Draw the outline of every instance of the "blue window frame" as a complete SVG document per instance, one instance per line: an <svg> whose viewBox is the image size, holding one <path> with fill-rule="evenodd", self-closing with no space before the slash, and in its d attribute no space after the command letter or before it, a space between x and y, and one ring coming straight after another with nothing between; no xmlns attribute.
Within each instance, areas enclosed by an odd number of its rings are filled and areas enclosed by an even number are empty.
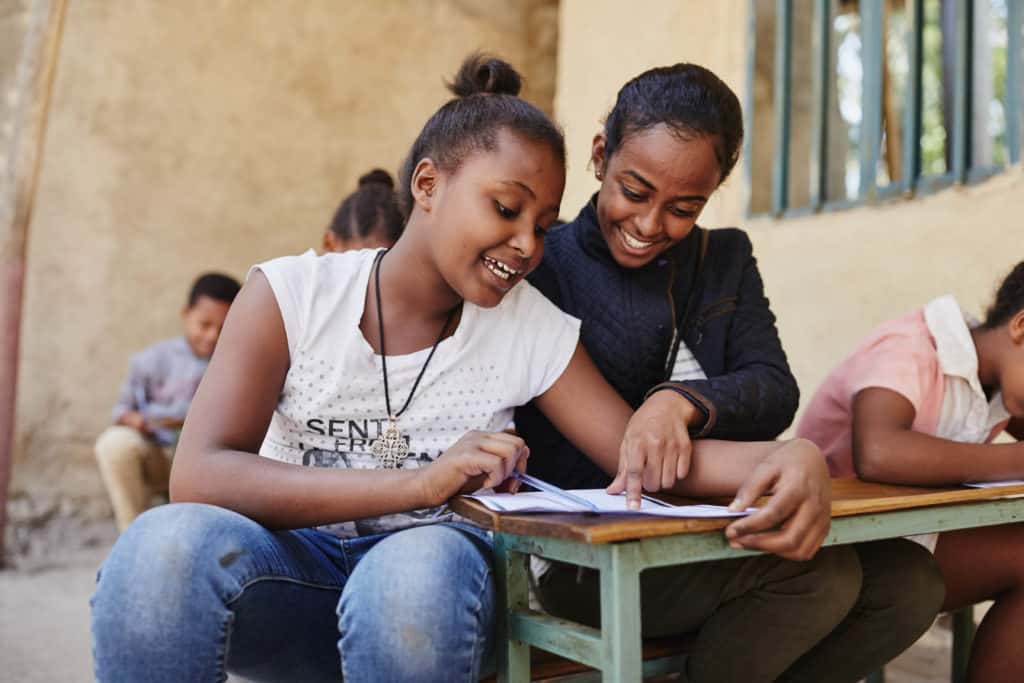
<svg viewBox="0 0 1024 683"><path fill-rule="evenodd" d="M897 196L910 197L953 185L978 181L1021 161L1024 0L750 0L746 159L750 192L749 213L783 216L849 207ZM766 172L770 155L770 187L767 173L751 171L755 154L760 155L760 169ZM771 80L769 89L754 81L759 78Z"/></svg>

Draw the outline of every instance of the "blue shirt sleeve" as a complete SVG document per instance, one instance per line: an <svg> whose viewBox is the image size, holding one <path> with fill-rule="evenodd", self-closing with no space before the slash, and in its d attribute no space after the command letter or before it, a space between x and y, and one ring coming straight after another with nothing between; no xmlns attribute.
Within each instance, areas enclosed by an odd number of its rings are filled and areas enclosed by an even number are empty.
<svg viewBox="0 0 1024 683"><path fill-rule="evenodd" d="M130 411L142 411L146 400L146 385L143 367L144 363L139 353L132 357L128 375L122 385L116 402L112 410L112 422L117 423L124 414Z"/></svg>

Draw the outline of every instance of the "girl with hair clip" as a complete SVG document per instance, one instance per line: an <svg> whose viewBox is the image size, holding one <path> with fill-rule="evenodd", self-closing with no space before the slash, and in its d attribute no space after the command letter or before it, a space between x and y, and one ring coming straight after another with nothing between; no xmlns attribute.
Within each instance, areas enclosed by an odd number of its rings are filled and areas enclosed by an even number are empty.
<svg viewBox="0 0 1024 683"><path fill-rule="evenodd" d="M828 376L811 401L797 431L822 447L834 476L858 476L868 480L900 484L928 486L1024 479L1024 356L1024 265L1022 261L1005 277L983 324L971 323L952 296L940 297L922 308L878 327ZM933 552L945 583L946 596L942 610L955 610L981 601L994 600L975 634L968 667L968 681L991 683L1020 680L1024 657L1018 642L1024 627L1024 525L1017 524L945 532L915 538ZM1018 442L995 444L991 441L1004 430Z"/></svg>
<svg viewBox="0 0 1024 683"><path fill-rule="evenodd" d="M381 169L374 169L359 178L357 190L346 197L339 206L323 236L322 247L323 252L340 252L359 249L391 248L400 236L404 223L394 188L394 181L389 173Z"/></svg>
<svg viewBox="0 0 1024 683"><path fill-rule="evenodd" d="M542 258L544 234L556 219L564 183L565 155L562 133L540 110L518 98L520 76L497 58L471 57L451 85L456 96L429 118L409 153L400 184L409 220L393 249L281 258L256 266L234 305L181 437L171 479L172 504L144 514L123 533L101 570L91 612L96 676L99 681L221 681L227 670L250 680L477 681L493 647L495 600L490 536L451 513L445 502L456 494L499 485L525 465L529 450L519 437L502 432L516 406L531 401L605 471L644 466L644 458L656 457L670 468L663 482L673 485L677 453L645 447L651 417L636 413L607 385L578 343L578 321L560 311L523 279ZM730 533L758 533L785 518L809 558L829 530L829 488L825 463L812 443L799 440L785 444L765 443L738 450L730 443L709 441L694 449L688 481L695 492L734 493L749 503L775 481L776 497ZM844 585L857 580L824 552L817 572L837 572ZM639 482L629 482L627 498L639 504Z"/></svg>
<svg viewBox="0 0 1024 683"><path fill-rule="evenodd" d="M648 422L638 444L628 432L624 446L638 451L633 467L609 471L598 466L534 403L516 412L515 425L534 454L529 471L565 488L607 486L618 492L632 480L651 491L670 486L669 476L679 478L676 493L694 494L702 465L691 458L712 438L744 442L775 438L790 424L798 402L798 390L782 348L748 236L736 228L708 230L697 225L700 213L737 164L743 134L742 113L736 94L713 73L697 65L684 63L648 70L625 84L590 150L598 191L573 221L549 234L543 261L529 281L566 312L581 320L580 341L610 384ZM810 562L798 528L802 512L797 507L777 519L777 529L742 535L751 519L735 523L728 533L733 546L772 553L746 559L650 570L641 576L642 628L647 637L696 631L698 641L685 671L690 681L857 681L906 648L930 625L942 600L942 585L930 556L904 539L825 549ZM553 614L590 624L599 623L599 576L562 563L533 563L540 602ZM667 464L658 454L667 447L681 456ZM766 474L761 486L781 490L780 483Z"/></svg>

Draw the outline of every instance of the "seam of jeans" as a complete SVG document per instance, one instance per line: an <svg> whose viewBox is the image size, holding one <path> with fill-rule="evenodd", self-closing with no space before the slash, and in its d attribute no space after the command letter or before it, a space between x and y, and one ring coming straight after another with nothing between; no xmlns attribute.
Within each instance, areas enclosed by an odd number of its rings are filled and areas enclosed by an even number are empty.
<svg viewBox="0 0 1024 683"><path fill-rule="evenodd" d="M353 561L352 563L348 545L344 539L338 539L338 544L341 560L346 576L351 576L354 566Z"/></svg>
<svg viewBox="0 0 1024 683"><path fill-rule="evenodd" d="M258 583L268 581L279 581L322 590L332 590L340 592L343 588L340 586L320 584L282 576L259 576L248 580L240 585L236 595L225 600L225 605L230 606L241 597L246 589Z"/></svg>
<svg viewBox="0 0 1024 683"><path fill-rule="evenodd" d="M220 640L213 679L221 683L227 680L227 655L230 644L234 613L228 609L226 617L222 623Z"/></svg>
<svg viewBox="0 0 1024 683"><path fill-rule="evenodd" d="M476 680L472 675L474 663L479 661L482 657L481 645L486 642L486 633L489 629L491 625L484 624L482 632L485 634L482 639L478 634L475 638L469 662L469 669L467 672L467 680ZM489 565L482 573L479 579L479 583L474 610L475 621L480 625L480 613L482 610L482 596L486 591L488 582L486 578L494 572Z"/></svg>

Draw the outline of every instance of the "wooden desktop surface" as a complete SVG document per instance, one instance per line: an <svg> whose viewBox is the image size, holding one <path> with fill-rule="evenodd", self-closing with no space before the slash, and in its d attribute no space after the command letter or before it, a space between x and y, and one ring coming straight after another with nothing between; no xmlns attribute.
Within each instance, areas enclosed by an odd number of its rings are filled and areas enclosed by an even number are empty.
<svg viewBox="0 0 1024 683"><path fill-rule="evenodd" d="M725 528L733 518L705 519L679 519L629 515L588 515L580 513L524 513L520 514L498 513L469 498L457 497L449 504L455 512L489 529L516 534L568 539L590 543L605 543L685 533L705 532ZM982 489L962 487L950 488L922 488L871 483L852 478L832 479L833 496L832 517L874 513L920 507L977 502L1024 495L1024 485ZM659 494L661 499L678 504L695 501ZM721 500L699 502L728 503Z"/></svg>

